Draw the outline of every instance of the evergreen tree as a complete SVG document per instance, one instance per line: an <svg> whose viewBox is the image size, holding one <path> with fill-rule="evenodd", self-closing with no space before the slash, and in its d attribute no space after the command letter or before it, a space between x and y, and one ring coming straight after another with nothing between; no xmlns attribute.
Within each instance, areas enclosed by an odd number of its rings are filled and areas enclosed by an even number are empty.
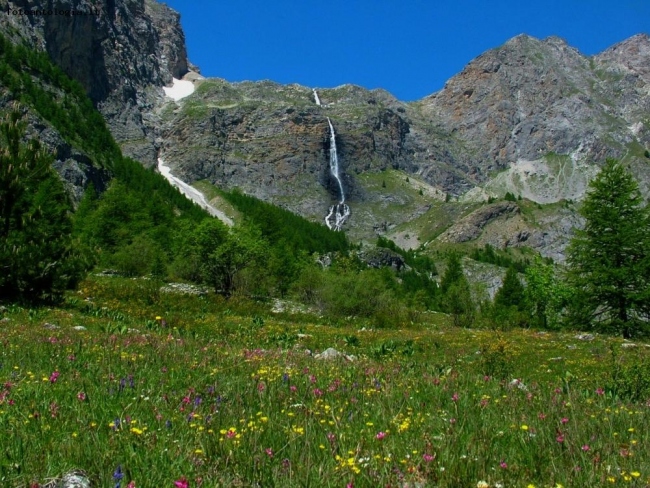
<svg viewBox="0 0 650 488"><path fill-rule="evenodd" d="M441 304L443 311L452 314L455 326L469 326L474 322L475 305L472 299L469 283L463 272L460 255L454 252L449 255L447 262L447 268L441 280Z"/></svg>
<svg viewBox="0 0 650 488"><path fill-rule="evenodd" d="M628 338L645 323L650 315L650 216L634 179L616 160L608 160L604 168L590 184L590 190L580 211L586 222L584 229L576 231L568 252L569 280L573 294L569 309L571 322L578 326L602 327L620 332Z"/></svg>
<svg viewBox="0 0 650 488"><path fill-rule="evenodd" d="M514 307L520 310L524 310L524 288L519 279L518 274L514 267L509 267L507 271L502 285L497 292L494 299L494 304L498 307L502 307L507 308Z"/></svg>
<svg viewBox="0 0 650 488"><path fill-rule="evenodd" d="M456 283L464 277L461 261L459 254L453 252L449 254L447 261L447 267L441 281L441 293L445 294L453 283Z"/></svg>
<svg viewBox="0 0 650 488"><path fill-rule="evenodd" d="M51 167L52 157L41 148L37 141L31 140L26 144L22 142L25 126L18 111L14 111L5 117L0 126L0 298L20 299L31 301L47 300L52 301L59 298L66 287L73 285L83 274L85 265L84 261L73 245L72 236L71 205L60 179Z"/></svg>

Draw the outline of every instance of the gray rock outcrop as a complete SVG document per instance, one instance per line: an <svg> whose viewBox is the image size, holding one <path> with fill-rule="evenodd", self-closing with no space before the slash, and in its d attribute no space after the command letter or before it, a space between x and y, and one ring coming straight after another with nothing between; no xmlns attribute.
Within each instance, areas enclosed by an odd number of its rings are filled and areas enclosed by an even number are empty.
<svg viewBox="0 0 650 488"><path fill-rule="evenodd" d="M3 11L16 10L55 9L59 11L85 12L89 15L2 15L9 21L0 29L15 41L25 40L33 47L47 51L51 59L71 77L80 82L96 106L104 116L112 133L126 154L150 166L155 164L157 155L155 107L163 98L162 86L170 84L173 77L180 78L189 71L184 36L177 13L168 7L153 0L0 0L0 7Z"/></svg>

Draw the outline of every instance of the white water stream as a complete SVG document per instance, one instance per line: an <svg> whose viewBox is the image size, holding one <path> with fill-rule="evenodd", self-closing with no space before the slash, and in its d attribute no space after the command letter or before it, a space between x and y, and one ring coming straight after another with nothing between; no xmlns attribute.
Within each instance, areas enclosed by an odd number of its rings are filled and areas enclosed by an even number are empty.
<svg viewBox="0 0 650 488"><path fill-rule="evenodd" d="M230 226L234 225L233 221L221 211L210 205L204 195L198 190L184 182L172 174L170 169L161 158L158 158L158 170L174 187L178 188L181 193L189 199L207 211L211 215L217 218L226 224Z"/></svg>
<svg viewBox="0 0 650 488"><path fill-rule="evenodd" d="M343 225L350 215L350 208L345 202L345 195L339 171L339 164L337 152L335 131L329 117L328 121L330 132L330 171L332 175L337 181L340 192L340 199L339 203L330 207L328 215L325 218L325 222L329 229L340 231Z"/></svg>
<svg viewBox="0 0 650 488"><path fill-rule="evenodd" d="M313 89L313 93L316 105L321 106L321 102L320 100L317 92L316 89Z"/></svg>

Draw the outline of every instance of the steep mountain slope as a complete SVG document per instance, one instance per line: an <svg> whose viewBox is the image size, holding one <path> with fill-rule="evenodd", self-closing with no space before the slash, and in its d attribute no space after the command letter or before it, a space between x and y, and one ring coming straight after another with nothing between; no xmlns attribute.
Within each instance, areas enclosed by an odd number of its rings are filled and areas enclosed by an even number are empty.
<svg viewBox="0 0 650 488"><path fill-rule="evenodd" d="M70 77L80 82L95 105L105 117L113 135L126 154L149 166L154 165L156 160L156 122L152 117L155 105L163 98L161 87L171 83L172 77L181 78L191 67L188 63L183 32L180 26L178 14L166 6L151 0L10 0L0 0L3 21L0 30L15 42L25 42L30 46L47 52L52 60ZM87 15L19 15L20 10L52 9L81 12Z"/></svg>
<svg viewBox="0 0 650 488"><path fill-rule="evenodd" d="M638 35L593 58L584 56L557 37L541 41L521 34L507 42L504 46L487 52L474 60L458 75L452 78L441 91L418 103L425 119L465 141L473 156L473 165L483 182L491 181L486 187L489 193L500 194L511 191L539 202L581 198L590 179L607 157L628 158L639 176L647 180L647 164L638 164L641 147L650 145L650 127L648 123L649 89L647 67L650 60L650 38L646 35ZM490 176L499 171L505 172L495 177Z"/></svg>
<svg viewBox="0 0 650 488"><path fill-rule="evenodd" d="M269 81L232 83L219 79L202 79L188 60L178 14L153 0L0 0L0 8L7 10L53 7L100 13L86 16L9 16L0 28L10 38L45 50L64 71L80 82L102 113L124 153L152 167L160 156L176 175L193 184L201 180L226 190L236 188L322 223L330 205L340 199L338 184L329 169L330 136L328 118L334 126L344 191L353 213L344 228L355 239L370 239L380 232L409 246L445 244L458 229L448 229L459 219L478 209L490 197L500 199L508 192L542 204L486 222L472 242L509 246L529 246L561 260L570 229L580 223L573 206L557 202L582 199L589 181L607 157L618 157L631 167L646 195L650 190L650 163L645 154L650 145L650 37L641 33L593 57L586 57L557 37L540 40L522 34L473 60L439 92L413 103L402 103L383 90L369 90L351 85L318 90L319 105L311 88L294 85L283 86ZM182 77L197 90L185 98L173 100L161 88ZM56 163L65 175L62 158Z"/></svg>
<svg viewBox="0 0 650 488"><path fill-rule="evenodd" d="M338 196L338 188L330 174L328 117L334 125L345 190L353 212L346 229L359 239L383 231L396 238L421 236L420 241L435 239L439 232L429 231L423 221L440 230L438 201L445 196L477 203L509 192L546 205L566 199L581 200L589 182L607 157L621 158L632 167L646 193L650 179L650 166L643 152L650 144L648 65L650 61L650 38L640 34L590 59L558 38L539 40L523 34L473 60L440 91L418 102L404 104L382 90L369 91L352 85L318 90L319 106L311 89L296 85L284 86L269 82L230 83L217 79L197 81L197 92L182 101L168 104L162 111L163 154L167 162L187 181L206 179L220 187L235 187L314 219L322 218ZM558 212L540 212L514 226L506 226L483 240L506 246L531 246L561 260L568 238L566 230L580 222L570 208ZM389 168L414 177L413 183L431 190L416 196L400 184L386 185L386 179L393 181L395 174L381 176ZM381 200L403 211L401 218L378 204ZM515 231L524 238L517 239L504 233ZM381 180L380 188L372 181Z"/></svg>

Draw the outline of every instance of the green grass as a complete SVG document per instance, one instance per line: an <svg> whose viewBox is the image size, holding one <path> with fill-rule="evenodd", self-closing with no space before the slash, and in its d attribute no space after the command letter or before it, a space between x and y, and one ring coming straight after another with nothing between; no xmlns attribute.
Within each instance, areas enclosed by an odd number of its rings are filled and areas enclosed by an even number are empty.
<svg viewBox="0 0 650 488"><path fill-rule="evenodd" d="M598 337L590 342L577 340L573 334L517 330L506 334L485 330L453 329L443 314L426 314L418 325L378 331L352 319L336 327L317 317L273 315L267 305L236 298L227 302L212 296L199 297L162 294L154 281L92 277L61 308L28 310L10 306L0 327L3 347L0 351L0 478L3 486L30 486L74 469L84 469L95 486L114 486L112 476L119 464L124 473L123 486L168 486L185 477L192 486L406 486L478 486L479 481L507 486L645 486L650 480L650 425L646 405L622 402L609 391L610 347L620 343L617 339ZM331 346L357 357L354 362L322 362L305 353ZM627 351L621 357L639 361L639 354ZM57 329L44 328L44 323L57 324ZM526 387L510 384L515 377Z"/></svg>

